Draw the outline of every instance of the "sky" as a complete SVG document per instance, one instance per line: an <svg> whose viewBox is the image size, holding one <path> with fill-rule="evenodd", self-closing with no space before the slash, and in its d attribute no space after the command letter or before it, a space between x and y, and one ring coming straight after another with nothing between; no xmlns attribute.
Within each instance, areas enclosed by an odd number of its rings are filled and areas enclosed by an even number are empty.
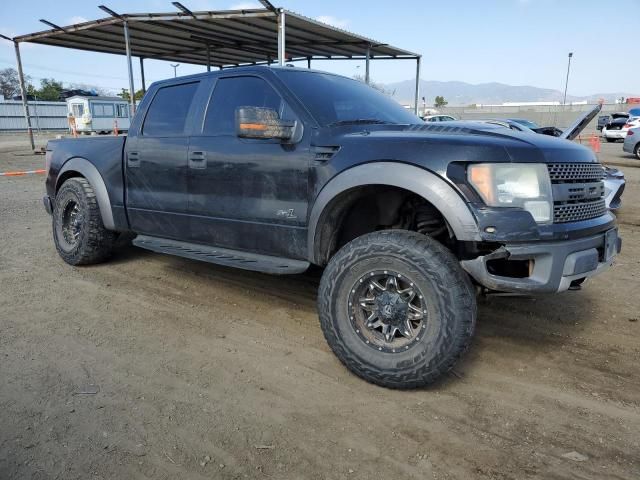
<svg viewBox="0 0 640 480"><path fill-rule="evenodd" d="M640 66L637 42L640 13L640 0L616 0L614 8L608 9L601 0L458 0L454 1L418 0L348 0L303 1L299 0L271 0L276 5L339 27L422 55L422 78L430 80L453 80L474 83L498 82L513 85L529 85L560 90L564 88L568 53L573 52L568 94L580 96L597 93L620 92L640 94ZM55 2L50 0L0 1L0 33L8 37L48 29L38 19L43 18L62 26L106 16L97 6L103 3L119 13L159 11L175 11L169 0L91 0ZM55 47L22 44L21 50L25 72L35 80L52 77L67 83L91 84L116 91L128 85L125 56L94 53ZM371 62L371 78L378 82L389 83L415 78L415 63L406 60ZM181 0L191 11L260 7L256 1L220 0ZM350 76L364 73L363 61L316 62L314 67ZM174 75L169 62L145 61L146 84ZM16 67L12 43L0 39L0 68ZM180 75L202 72L203 67L184 64L177 68ZM134 65L136 90L141 86L136 61Z"/></svg>

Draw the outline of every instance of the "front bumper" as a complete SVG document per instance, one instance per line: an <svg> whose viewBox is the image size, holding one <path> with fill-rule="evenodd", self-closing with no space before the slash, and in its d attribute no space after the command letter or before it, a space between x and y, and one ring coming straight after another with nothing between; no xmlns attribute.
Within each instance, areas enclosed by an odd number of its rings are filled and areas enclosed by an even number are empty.
<svg viewBox="0 0 640 480"><path fill-rule="evenodd" d="M491 290L519 293L551 293L565 291L571 286L572 282L588 278L605 270L611 266L615 257L621 250L621 241L616 227L605 232L584 238L555 242L541 242L521 244L507 244L491 253L471 260L462 260L461 265L479 284ZM494 259L523 260L533 260L533 267L528 277L523 278L509 277L491 274L487 266L487 262Z"/></svg>

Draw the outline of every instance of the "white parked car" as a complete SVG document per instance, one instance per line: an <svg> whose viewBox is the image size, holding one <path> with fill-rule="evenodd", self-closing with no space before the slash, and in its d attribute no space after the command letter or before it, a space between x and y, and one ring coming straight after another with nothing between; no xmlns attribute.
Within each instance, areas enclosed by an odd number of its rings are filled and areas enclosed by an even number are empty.
<svg viewBox="0 0 640 480"><path fill-rule="evenodd" d="M624 140L630 128L635 128L640 127L640 117L634 116L627 119L623 118L618 118L613 120L604 126L602 130L602 135L606 140L608 142L614 142L618 140Z"/></svg>
<svg viewBox="0 0 640 480"><path fill-rule="evenodd" d="M428 115L421 118L426 122L438 122L449 121L453 121L458 120L454 117L449 115L445 115L440 114L436 115Z"/></svg>

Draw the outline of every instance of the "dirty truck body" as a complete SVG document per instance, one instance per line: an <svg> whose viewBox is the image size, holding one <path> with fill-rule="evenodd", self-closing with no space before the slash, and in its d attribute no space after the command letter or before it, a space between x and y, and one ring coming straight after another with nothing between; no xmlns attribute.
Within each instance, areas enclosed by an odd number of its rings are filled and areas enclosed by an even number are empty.
<svg viewBox="0 0 640 480"><path fill-rule="evenodd" d="M303 272L313 264L325 268L317 297L321 326L329 344L346 366L363 378L387 387L408 388L429 384L448 371L468 347L475 327L477 290L530 293L552 293L578 287L587 278L609 267L621 248L614 217L604 205L603 168L589 149L563 139L465 123L425 124L390 99L355 80L316 71L287 68L248 67L157 82L149 89L132 120L128 137L53 140L48 143L45 207L53 216L53 239L62 258L72 265L96 263L107 259L118 234L135 233L134 244L151 250L244 269L279 274Z"/></svg>

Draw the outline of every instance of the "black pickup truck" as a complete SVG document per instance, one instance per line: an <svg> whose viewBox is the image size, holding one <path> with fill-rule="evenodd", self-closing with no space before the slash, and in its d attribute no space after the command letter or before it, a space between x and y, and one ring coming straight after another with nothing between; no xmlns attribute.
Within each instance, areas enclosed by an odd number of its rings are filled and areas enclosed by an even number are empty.
<svg viewBox="0 0 640 480"><path fill-rule="evenodd" d="M496 126L451 122L428 125L383 94L358 81L323 72L293 68L245 67L157 82L148 90L131 124L128 136L53 140L48 143L45 207L52 215L53 238L60 256L72 266L106 261L119 234L136 235L133 244L146 249L244 269L279 274L302 273L312 265L324 268L317 299L321 326L329 345L349 369L371 382L388 387L411 388L429 384L449 370L470 345L476 321L476 295L481 291L548 293L580 288L581 282L609 267L621 247L614 216L604 206L603 170L592 151L567 140L512 131Z"/></svg>

